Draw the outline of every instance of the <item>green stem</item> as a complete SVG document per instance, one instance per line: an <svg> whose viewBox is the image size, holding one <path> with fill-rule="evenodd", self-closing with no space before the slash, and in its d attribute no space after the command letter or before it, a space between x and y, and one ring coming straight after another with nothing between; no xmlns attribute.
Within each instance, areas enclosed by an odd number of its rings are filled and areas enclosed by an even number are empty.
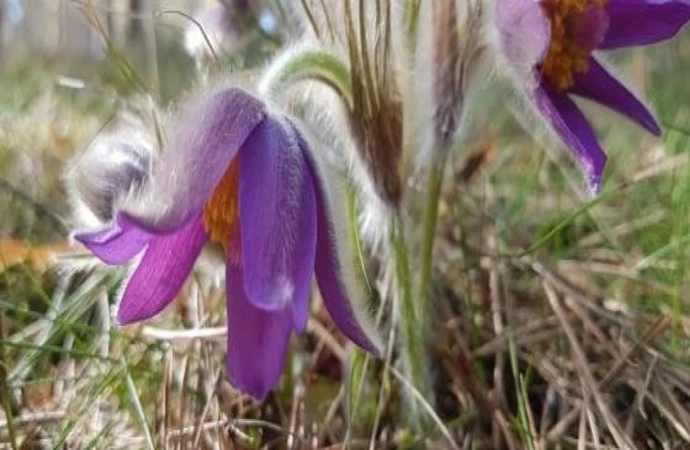
<svg viewBox="0 0 690 450"><path fill-rule="evenodd" d="M259 91L265 94L270 94L300 81L309 80L318 80L329 86L336 91L349 108L353 106L352 89L352 83L349 68L340 58L329 52L316 48L301 48L285 54L281 57L276 58L260 82Z"/></svg>
<svg viewBox="0 0 690 450"><path fill-rule="evenodd" d="M438 217L439 202L445 167L448 151L440 150L435 152L430 169L428 182L426 188L426 195L423 215L421 253L421 268L418 289L418 297L421 309L425 314L428 310L429 294L433 264L433 253L437 221Z"/></svg>
<svg viewBox="0 0 690 450"><path fill-rule="evenodd" d="M412 296L411 278L407 251L401 224L399 218L394 224L391 242L395 259L400 301L400 321L402 345L401 352L407 376L423 398L433 407L433 392L427 369L428 360L427 356L430 345L428 339L430 323L429 318L429 295L433 258L433 250L440 195L447 152L441 151L435 153L430 171L426 194L426 201L424 209L421 251L421 268L417 296ZM422 415L424 410L413 401L412 414L416 426L424 428L430 424L426 417Z"/></svg>
<svg viewBox="0 0 690 450"><path fill-rule="evenodd" d="M409 263L408 250L406 245L402 221L398 215L393 221L390 239L394 256L395 270L397 284L399 308L399 324L401 344L401 354L404 372L411 383L421 396L431 403L433 396L427 368L427 358L425 352L427 331L422 311L412 294L412 280ZM423 415L423 410L415 401L410 402L411 410L410 416L415 426L423 428L427 421Z"/></svg>

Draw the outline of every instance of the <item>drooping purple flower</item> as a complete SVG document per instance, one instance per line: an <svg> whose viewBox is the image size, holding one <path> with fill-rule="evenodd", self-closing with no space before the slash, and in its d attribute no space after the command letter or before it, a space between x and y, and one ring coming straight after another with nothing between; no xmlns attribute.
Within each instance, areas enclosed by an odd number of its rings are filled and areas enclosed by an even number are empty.
<svg viewBox="0 0 690 450"><path fill-rule="evenodd" d="M366 350L377 352L376 339L367 326L364 312L353 305L352 283L349 279L347 251L340 243L338 222L331 204L332 195L305 140L289 120L267 109L266 105L245 91L233 88L216 93L187 112L180 121L180 128L159 160L141 195L126 202L109 226L101 230L77 233L75 237L107 264L124 264L143 251L141 259L126 284L119 307L118 320L124 325L150 318L166 307L177 294L205 244L212 241L222 245L227 256L226 269L228 319L228 367L230 379L235 386L261 400L278 382L284 365L292 330L303 331L306 327L311 280L314 273L325 305L335 322L346 336Z"/></svg>
<svg viewBox="0 0 690 450"><path fill-rule="evenodd" d="M600 187L606 157L597 140L594 131L583 114L569 96L573 94L599 103L621 113L656 135L661 134L661 129L656 119L643 102L608 72L592 53L596 50L605 50L653 44L673 37L690 19L690 1L681 0L497 0L495 17L501 51L519 83L544 117L573 153L585 172L590 187L596 192Z"/></svg>

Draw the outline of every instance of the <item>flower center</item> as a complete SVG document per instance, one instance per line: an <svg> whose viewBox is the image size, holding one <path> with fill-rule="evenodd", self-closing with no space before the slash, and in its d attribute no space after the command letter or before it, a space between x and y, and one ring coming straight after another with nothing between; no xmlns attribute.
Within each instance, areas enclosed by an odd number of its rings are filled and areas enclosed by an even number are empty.
<svg viewBox="0 0 690 450"><path fill-rule="evenodd" d="M540 64L540 73L559 90L564 91L572 87L576 75L585 73L588 68L588 60L591 53L602 41L608 27L608 16L604 8L607 0L542 0L541 5L551 24L551 41L546 56Z"/></svg>
<svg viewBox="0 0 690 450"><path fill-rule="evenodd" d="M230 237L234 234L238 232L239 218L238 196L239 178L239 159L236 157L229 166L226 172L206 203L203 212L203 223L211 241L218 243L222 245L228 257L234 256L238 249L228 248Z"/></svg>

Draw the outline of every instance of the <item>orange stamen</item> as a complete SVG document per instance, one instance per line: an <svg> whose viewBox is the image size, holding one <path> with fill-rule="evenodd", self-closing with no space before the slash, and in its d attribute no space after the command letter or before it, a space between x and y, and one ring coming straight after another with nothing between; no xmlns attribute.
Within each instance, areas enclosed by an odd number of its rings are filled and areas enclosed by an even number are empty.
<svg viewBox="0 0 690 450"><path fill-rule="evenodd" d="M239 231L239 208L238 199L239 177L239 160L237 156L231 164L206 203L203 212L203 223L211 241L222 244L228 258L235 262L239 261L239 245L228 245L231 236Z"/></svg>
<svg viewBox="0 0 690 450"><path fill-rule="evenodd" d="M593 49L585 47L578 42L578 19L589 6L604 7L606 0L545 0L540 4L551 23L551 42L546 56L542 62L540 68L541 74L546 78L560 91L564 91L573 86L575 75L585 73L588 68L588 58Z"/></svg>

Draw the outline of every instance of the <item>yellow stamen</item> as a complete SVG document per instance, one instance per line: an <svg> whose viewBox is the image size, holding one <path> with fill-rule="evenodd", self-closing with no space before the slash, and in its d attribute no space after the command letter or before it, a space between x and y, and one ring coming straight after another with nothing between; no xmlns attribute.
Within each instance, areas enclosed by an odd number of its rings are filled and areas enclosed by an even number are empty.
<svg viewBox="0 0 690 450"><path fill-rule="evenodd" d="M585 47L578 42L578 19L589 6L603 7L607 0L543 0L541 6L551 23L551 42L546 56L542 62L540 68L541 74L551 82L558 90L563 91L573 86L575 75L585 73L588 68L588 58L593 49Z"/></svg>
<svg viewBox="0 0 690 450"><path fill-rule="evenodd" d="M239 211L238 198L239 176L239 159L236 157L231 164L206 203L203 212L203 221L210 240L222 245L229 259L236 259L239 248L233 245L228 249L229 238L234 234L239 232Z"/></svg>

